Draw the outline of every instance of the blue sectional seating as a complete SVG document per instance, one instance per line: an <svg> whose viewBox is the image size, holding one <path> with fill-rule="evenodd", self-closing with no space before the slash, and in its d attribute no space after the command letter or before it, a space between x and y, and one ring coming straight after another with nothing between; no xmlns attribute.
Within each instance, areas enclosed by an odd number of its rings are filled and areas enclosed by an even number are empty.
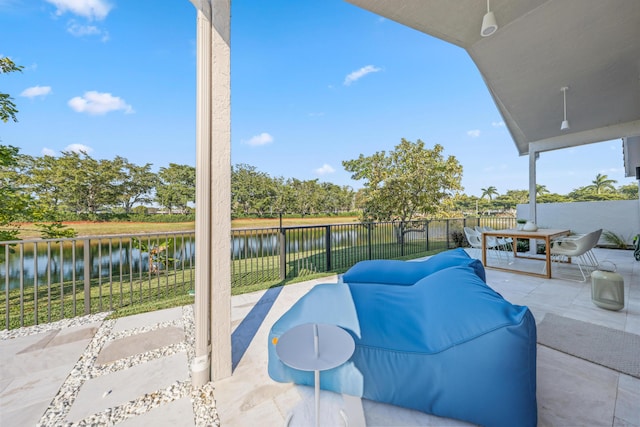
<svg viewBox="0 0 640 427"><path fill-rule="evenodd" d="M270 377L276 381L313 385L313 373L289 368L278 359L274 342L290 328L305 323L324 323L339 325L353 336L356 346L352 358L344 364L321 374L321 388L414 409L439 416L454 418L485 426L535 426L537 422L536 389L536 323L528 308L511 304L490 288L478 273L477 265L468 263L459 251L449 251L432 258L441 257L430 264L444 268L421 277L413 284L406 283L408 275L395 282L389 278L392 270L400 267L381 261L382 274L374 275L375 261L357 269L365 277L384 279L381 283L348 283L347 277L359 277L345 273L345 283L317 285L288 310L271 328L268 346L269 358L268 369ZM461 265L448 266L445 259L459 258ZM417 268L409 265L421 263L403 262L410 269Z"/></svg>
<svg viewBox="0 0 640 427"><path fill-rule="evenodd" d="M421 279L435 272L449 267L466 265L472 267L478 276L484 281L486 280L484 267L478 259L471 258L464 249L458 248L439 253L425 260L417 261L382 260L368 260L358 262L343 275L343 281L350 284L359 283L374 283L398 285L413 285Z"/></svg>

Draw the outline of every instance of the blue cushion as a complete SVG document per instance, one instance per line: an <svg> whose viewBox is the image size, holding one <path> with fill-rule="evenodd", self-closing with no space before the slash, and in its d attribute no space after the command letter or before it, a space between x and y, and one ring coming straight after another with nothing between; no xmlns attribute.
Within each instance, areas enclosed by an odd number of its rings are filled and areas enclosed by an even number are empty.
<svg viewBox="0 0 640 427"><path fill-rule="evenodd" d="M536 322L527 307L513 305L504 299L480 279L471 266L445 268L420 280L413 286L405 286L333 284L318 285L296 303L272 326L269 336L269 375L276 381L313 385L313 373L291 369L278 360L273 340L294 326L310 322L335 324L347 330L353 337L356 345L352 358L342 366L322 372L321 388L487 426L535 426L537 422L536 381Z"/></svg>
<svg viewBox="0 0 640 427"><path fill-rule="evenodd" d="M469 256L464 249L459 248L439 253L425 260L417 261L382 260L370 260L358 262L343 275L343 281L347 283L376 283L396 285L413 285L421 279L442 269L459 265L467 265L472 267L476 273L482 280L486 280L484 267L480 261Z"/></svg>

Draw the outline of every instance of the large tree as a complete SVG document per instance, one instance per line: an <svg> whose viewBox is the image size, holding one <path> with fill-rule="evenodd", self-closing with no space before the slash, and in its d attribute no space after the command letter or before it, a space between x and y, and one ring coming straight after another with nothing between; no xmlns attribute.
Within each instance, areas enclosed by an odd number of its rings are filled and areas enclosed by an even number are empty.
<svg viewBox="0 0 640 427"><path fill-rule="evenodd" d="M620 194L626 199L633 200L633 199L637 199L639 194L639 187L637 183L630 183L632 184L628 184L620 186L617 191Z"/></svg>
<svg viewBox="0 0 640 427"><path fill-rule="evenodd" d="M232 167L231 184L231 189L232 211L234 215L257 213L261 215L271 210L277 195L276 182L267 174L263 172L259 172L255 167L245 164L239 164Z"/></svg>
<svg viewBox="0 0 640 427"><path fill-rule="evenodd" d="M322 189L317 179L304 181L294 178L288 181L287 186L291 188L289 193L291 206L292 211L302 214L303 217L308 214L312 214L324 210L321 206Z"/></svg>
<svg viewBox="0 0 640 427"><path fill-rule="evenodd" d="M541 196L546 194L550 194L550 192L545 185L540 184L536 184L536 196Z"/></svg>
<svg viewBox="0 0 640 427"><path fill-rule="evenodd" d="M43 212L47 212L54 218L61 214L63 209L62 205L65 201L65 196L69 182L70 171L65 170L63 162L54 156L46 155L41 157L35 157L25 156L24 161L26 165L26 172L22 177L25 185L30 191L32 196Z"/></svg>
<svg viewBox="0 0 640 427"><path fill-rule="evenodd" d="M29 198L15 185L16 181L16 168L18 164L19 150L17 147L0 145L0 241L14 240L18 238L19 227L15 222L24 214L29 202Z"/></svg>
<svg viewBox="0 0 640 427"><path fill-rule="evenodd" d="M13 101L13 98L8 94L0 92L0 120L6 123L10 120L17 122L16 115L18 111L16 105ZM7 57L2 57L0 60L0 73L3 74L13 72L22 72L23 66L16 65L12 60Z"/></svg>
<svg viewBox="0 0 640 427"><path fill-rule="evenodd" d="M592 185L587 186L588 189L593 190L596 194L600 194L606 191L615 191L615 188L613 184L617 183L617 180L609 179L607 175L598 173L596 176L596 180L592 181Z"/></svg>
<svg viewBox="0 0 640 427"><path fill-rule="evenodd" d="M404 139L390 152L381 151L369 156L360 155L358 159L342 161L345 170L352 173L352 180L364 180L361 202L364 208L362 216L364 221L383 221L394 220L403 223L410 221L419 215L433 215L443 210L457 192L461 190L462 167L454 156L443 157L444 148L437 143L432 149L425 148L425 144L420 140L413 142Z"/></svg>
<svg viewBox="0 0 640 427"><path fill-rule="evenodd" d="M117 156L114 162L118 172L116 197L119 203L128 215L131 211L135 204L151 203L151 191L155 188L157 180L157 175L151 171L151 163L147 163L141 167L130 162L125 158Z"/></svg>
<svg viewBox="0 0 640 427"><path fill-rule="evenodd" d="M320 196L318 209L321 211L333 213L338 213L342 211L350 211L353 198L353 190L348 186L341 187L332 183L323 182L319 184Z"/></svg>
<svg viewBox="0 0 640 427"><path fill-rule="evenodd" d="M80 213L96 214L103 210L116 204L118 192L119 166L113 161L105 159L98 160L93 158L86 152L69 152L63 151L61 157L55 159L55 173L65 181L61 194L62 201L72 212Z"/></svg>
<svg viewBox="0 0 640 427"><path fill-rule="evenodd" d="M170 212L175 208L185 211L188 207L188 202L195 202L195 167L170 163L168 167L161 167L158 174L159 180L156 187L156 201L162 206L168 208Z"/></svg>
<svg viewBox="0 0 640 427"><path fill-rule="evenodd" d="M486 195L487 197L490 202L491 201L493 196L498 196L499 194L495 186L490 186L486 188L481 188L482 193L480 197L482 200Z"/></svg>

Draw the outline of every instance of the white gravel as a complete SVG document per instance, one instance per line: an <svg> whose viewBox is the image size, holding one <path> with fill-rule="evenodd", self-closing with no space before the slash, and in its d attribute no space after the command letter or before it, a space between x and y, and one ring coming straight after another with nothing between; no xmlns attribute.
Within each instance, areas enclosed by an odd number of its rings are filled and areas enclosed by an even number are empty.
<svg viewBox="0 0 640 427"><path fill-rule="evenodd" d="M215 404L213 387L210 382L197 389L192 388L190 377L188 381L176 381L165 389L152 391L120 406L111 408L74 423L67 421L67 416L82 386L87 380L118 371L152 360L173 355L179 352L186 352L189 365L194 361L194 324L193 307L189 305L182 307L182 319L114 333L115 320L104 320L110 313L106 312L34 326L0 331L0 339L5 340L60 329L100 322L101 325L54 398L37 425L42 426L101 426L114 425L125 420L145 413L162 405L189 396L192 402L195 426L221 426ZM183 326L186 340L182 342L139 354L104 365L95 366L95 361L102 348L110 341L169 326Z"/></svg>

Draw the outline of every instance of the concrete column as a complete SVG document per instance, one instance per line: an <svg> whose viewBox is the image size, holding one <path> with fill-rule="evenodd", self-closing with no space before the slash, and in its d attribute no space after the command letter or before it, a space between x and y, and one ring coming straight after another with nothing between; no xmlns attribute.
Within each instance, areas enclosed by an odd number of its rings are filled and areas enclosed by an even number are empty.
<svg viewBox="0 0 640 427"><path fill-rule="evenodd" d="M538 154L530 145L529 148L529 220L535 223L537 222L537 204L536 171L536 162ZM536 239L529 239L529 254L533 257L537 251L537 246Z"/></svg>
<svg viewBox="0 0 640 427"><path fill-rule="evenodd" d="M197 21L197 49L196 188L196 241L195 254L196 260L195 283L195 358L192 368L192 381L194 386L200 386L207 382L231 376L231 322L230 223L230 44L230 0L191 0L198 10Z"/></svg>
<svg viewBox="0 0 640 427"><path fill-rule="evenodd" d="M211 276L211 314L210 318L212 351L211 374L212 382L232 375L231 320L231 157L230 149L231 133L230 52L230 0L212 0L213 27L211 44L212 50L211 77L212 84L211 139L211 161L210 165L211 187L210 199L211 213L211 250L210 254Z"/></svg>
<svg viewBox="0 0 640 427"><path fill-rule="evenodd" d="M536 162L538 155L537 151L532 151L532 148L530 146L529 155L529 220L536 222L536 195L537 191L536 184Z"/></svg>

